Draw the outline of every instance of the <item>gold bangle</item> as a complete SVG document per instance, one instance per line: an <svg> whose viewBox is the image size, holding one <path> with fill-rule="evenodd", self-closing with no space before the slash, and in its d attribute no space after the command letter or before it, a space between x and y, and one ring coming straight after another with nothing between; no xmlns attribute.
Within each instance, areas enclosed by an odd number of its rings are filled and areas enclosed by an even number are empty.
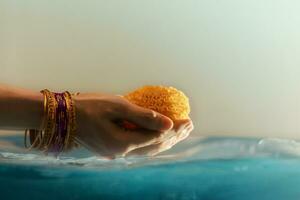
<svg viewBox="0 0 300 200"><path fill-rule="evenodd" d="M66 115L68 116L63 115L59 115L60 118L57 120L67 120L68 121L66 130L66 134L64 138L56 134L56 122L58 103L56 99L55 94L46 89L40 91L44 97L44 114L41 126L39 130L31 129L25 129L25 137L24 142L26 149L27 147L30 151L32 148L40 150L47 154L55 145L59 144L63 145L62 147L62 151L68 151L75 147L77 147L80 145L75 141L76 129L76 117L75 104L74 99L71 97L80 94L78 93L74 93L72 94L66 91L62 94L66 104ZM28 148L27 145L27 139L28 133L29 131L30 142L31 146Z"/></svg>
<svg viewBox="0 0 300 200"><path fill-rule="evenodd" d="M31 150L33 148L39 148L41 143L44 127L46 122L47 114L47 96L43 93L42 93L44 98L43 105L43 116L41 125L39 130L31 129L25 129L24 146L29 150ZM27 143L27 138L29 134L30 141L30 145L28 148Z"/></svg>
<svg viewBox="0 0 300 200"><path fill-rule="evenodd" d="M47 152L48 151L53 139L55 128L55 119L56 113L57 103L54 96L50 91L45 89L45 90L40 91L43 92L47 97L47 122L45 128L43 137L41 145L39 149L45 151L43 152Z"/></svg>
<svg viewBox="0 0 300 200"><path fill-rule="evenodd" d="M72 149L75 146L76 125L76 116L74 99L73 99L71 94L67 91L65 91L64 94L66 101L67 105L67 109L68 119L69 120L68 125L68 135L65 145L65 150L67 151Z"/></svg>

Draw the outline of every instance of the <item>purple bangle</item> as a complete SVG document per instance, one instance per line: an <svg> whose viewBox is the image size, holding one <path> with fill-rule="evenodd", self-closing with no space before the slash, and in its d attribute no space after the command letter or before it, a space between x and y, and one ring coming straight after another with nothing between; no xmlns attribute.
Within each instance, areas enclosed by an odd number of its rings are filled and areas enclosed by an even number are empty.
<svg viewBox="0 0 300 200"><path fill-rule="evenodd" d="M64 95L64 93L55 93L54 91L54 95L58 105L57 104L56 113L56 122L55 131L53 139L53 145L50 147L49 152L53 152L56 156L61 152L63 151L65 141L67 134L68 119L67 110L67 106L66 101Z"/></svg>

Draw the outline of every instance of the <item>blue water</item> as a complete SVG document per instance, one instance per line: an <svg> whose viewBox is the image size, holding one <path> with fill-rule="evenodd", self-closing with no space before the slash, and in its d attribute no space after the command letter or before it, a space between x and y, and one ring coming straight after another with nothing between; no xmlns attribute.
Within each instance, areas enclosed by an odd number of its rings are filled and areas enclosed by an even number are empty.
<svg viewBox="0 0 300 200"><path fill-rule="evenodd" d="M40 155L36 152L25 153L21 151L10 152L3 150L0 154L0 199L7 199L110 199L172 199L237 200L267 199L300 200L300 143L292 140L272 139L211 138L190 138L189 140L180 144L173 149L155 158L140 157L114 160L110 161L95 157L91 154L82 150L69 154L57 159ZM21 142L16 138L11 138L17 144Z"/></svg>

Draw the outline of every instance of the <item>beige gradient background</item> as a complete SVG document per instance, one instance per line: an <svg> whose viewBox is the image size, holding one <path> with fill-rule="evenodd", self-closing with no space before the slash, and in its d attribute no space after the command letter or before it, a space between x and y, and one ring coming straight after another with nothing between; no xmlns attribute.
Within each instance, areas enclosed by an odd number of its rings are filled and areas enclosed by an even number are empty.
<svg viewBox="0 0 300 200"><path fill-rule="evenodd" d="M46 87L58 91L68 89L72 91L95 91L122 94L145 84L159 84L175 86L182 90L190 97L192 109L191 116L195 123L194 135L211 135L300 138L300 13L300 1L292 0L151 0L98 0L83 0L79 1L47 0L0 0L0 82L38 90Z"/></svg>

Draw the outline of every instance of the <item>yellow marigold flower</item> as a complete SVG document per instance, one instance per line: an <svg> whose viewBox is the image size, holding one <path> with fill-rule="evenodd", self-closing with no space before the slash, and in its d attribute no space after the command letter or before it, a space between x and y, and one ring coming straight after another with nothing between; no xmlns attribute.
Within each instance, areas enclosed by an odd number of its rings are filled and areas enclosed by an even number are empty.
<svg viewBox="0 0 300 200"><path fill-rule="evenodd" d="M159 86L145 86L131 92L124 96L128 100L132 103L145 108L151 109L162 114L167 116L173 120L178 120L185 119L189 118L190 109L188 97L181 91L173 87Z"/></svg>

